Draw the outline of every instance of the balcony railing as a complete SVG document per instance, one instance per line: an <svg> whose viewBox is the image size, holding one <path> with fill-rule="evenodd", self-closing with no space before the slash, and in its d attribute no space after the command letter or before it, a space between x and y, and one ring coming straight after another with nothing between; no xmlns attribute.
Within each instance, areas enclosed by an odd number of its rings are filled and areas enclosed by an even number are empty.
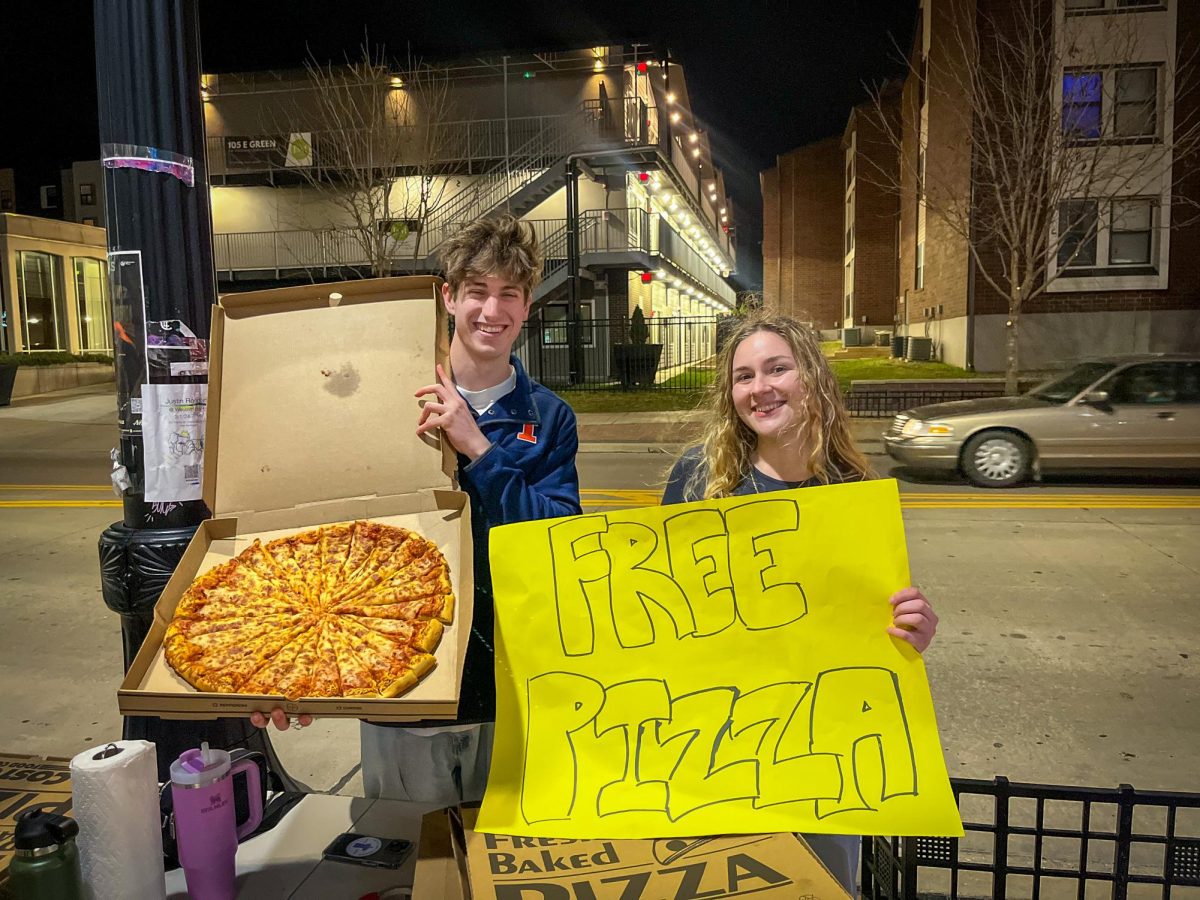
<svg viewBox="0 0 1200 900"><path fill-rule="evenodd" d="M556 121L577 117L577 111L560 115L552 115L453 121L431 126L424 124L392 127L375 142L384 158L395 155L399 158L386 158L386 165L399 167L435 164L465 165L468 175L480 172L518 148L553 130ZM243 135L210 135L205 139L210 175L215 176L269 172L296 172L295 168L287 166L283 156L265 153L259 158L237 163L226 158L226 137L239 137ZM349 136L343 131L313 131L312 136L314 164L319 168L325 160L346 160L346 151L333 148L334 143L359 140L358 132ZM432 126L442 132L434 137L424 132Z"/></svg>
<svg viewBox="0 0 1200 900"><path fill-rule="evenodd" d="M216 269L222 274L251 271L313 270L370 265L370 256L350 228L213 234ZM714 272L708 262L685 242L669 218L634 207L581 212L579 222L579 250L581 254L636 252L665 259L715 297L732 306L736 298L733 290ZM543 280L547 280L566 267L567 240L565 219L524 220L535 230L545 261ZM390 241L385 249L391 262L423 266L432 243L428 234L421 237L419 252L414 257L418 237L414 232L403 241ZM453 234L466 220L446 222L442 228Z"/></svg>

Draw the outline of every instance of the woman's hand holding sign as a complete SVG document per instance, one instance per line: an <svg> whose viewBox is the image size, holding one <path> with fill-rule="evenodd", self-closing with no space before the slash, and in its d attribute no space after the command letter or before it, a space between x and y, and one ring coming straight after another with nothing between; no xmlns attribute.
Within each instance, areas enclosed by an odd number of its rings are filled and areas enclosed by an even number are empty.
<svg viewBox="0 0 1200 900"><path fill-rule="evenodd" d="M923 653L927 648L935 635L938 623L938 618L929 602L920 590L914 587L908 587L892 595L888 600L893 608L893 625L887 629L888 633L911 644L917 651Z"/></svg>

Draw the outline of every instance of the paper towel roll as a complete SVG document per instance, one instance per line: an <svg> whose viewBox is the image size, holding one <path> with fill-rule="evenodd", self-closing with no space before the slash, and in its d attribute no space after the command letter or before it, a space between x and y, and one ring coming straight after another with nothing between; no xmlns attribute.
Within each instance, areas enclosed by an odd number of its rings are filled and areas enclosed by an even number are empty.
<svg viewBox="0 0 1200 900"><path fill-rule="evenodd" d="M155 744L139 740L122 740L82 751L70 763L73 799L73 814L80 827L78 842L83 878L90 900L160 900L165 897L165 886ZM105 756L105 747L118 747L120 752Z"/></svg>

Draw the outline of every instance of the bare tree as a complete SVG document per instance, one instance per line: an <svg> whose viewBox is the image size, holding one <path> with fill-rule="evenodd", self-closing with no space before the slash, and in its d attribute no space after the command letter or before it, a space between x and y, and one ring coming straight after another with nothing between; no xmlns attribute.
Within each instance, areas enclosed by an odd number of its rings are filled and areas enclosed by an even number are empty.
<svg viewBox="0 0 1200 900"><path fill-rule="evenodd" d="M313 165L293 168L317 197L300 215L299 227L319 237L330 264L379 276L391 273L400 259L417 259L431 249L423 243L424 227L434 212L453 194L452 177L464 155L460 142L465 132L453 118L453 102L447 70L414 63L403 70L389 64L383 49L364 43L358 57L340 65L309 60L306 64L307 88L285 114L287 132L313 132Z"/></svg>
<svg viewBox="0 0 1200 900"><path fill-rule="evenodd" d="M917 203L923 213L938 218L965 243L979 277L1007 300L1005 393L1018 391L1020 317L1030 301L1095 251L1097 233L1121 213L1097 214L1116 197L1158 197L1158 229L1187 225L1186 206L1196 201L1171 194L1200 145L1200 121L1193 91L1193 52L1177 52L1141 30L1138 15L1066 16L1052 0L1018 0L989 12L987 0L950 0L925 6L938 14L928 55L922 60L919 49L907 63L918 90L907 91L903 116L888 116L885 87L874 92L874 115L901 160L900 175L878 171L872 175ZM929 108L951 123L948 131L962 137L955 145L929 148L919 100L928 91ZM924 165L936 149L937 166ZM905 139L905 120L915 135Z"/></svg>

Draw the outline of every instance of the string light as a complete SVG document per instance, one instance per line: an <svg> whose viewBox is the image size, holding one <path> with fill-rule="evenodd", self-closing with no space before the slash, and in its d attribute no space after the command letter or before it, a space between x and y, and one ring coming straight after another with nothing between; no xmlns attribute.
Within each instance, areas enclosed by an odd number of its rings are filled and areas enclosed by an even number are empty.
<svg viewBox="0 0 1200 900"><path fill-rule="evenodd" d="M698 142L698 134L694 132L689 135L689 141L694 144Z"/></svg>
<svg viewBox="0 0 1200 900"><path fill-rule="evenodd" d="M677 111L673 111L670 116L671 123L678 123L681 119L681 114Z"/></svg>

